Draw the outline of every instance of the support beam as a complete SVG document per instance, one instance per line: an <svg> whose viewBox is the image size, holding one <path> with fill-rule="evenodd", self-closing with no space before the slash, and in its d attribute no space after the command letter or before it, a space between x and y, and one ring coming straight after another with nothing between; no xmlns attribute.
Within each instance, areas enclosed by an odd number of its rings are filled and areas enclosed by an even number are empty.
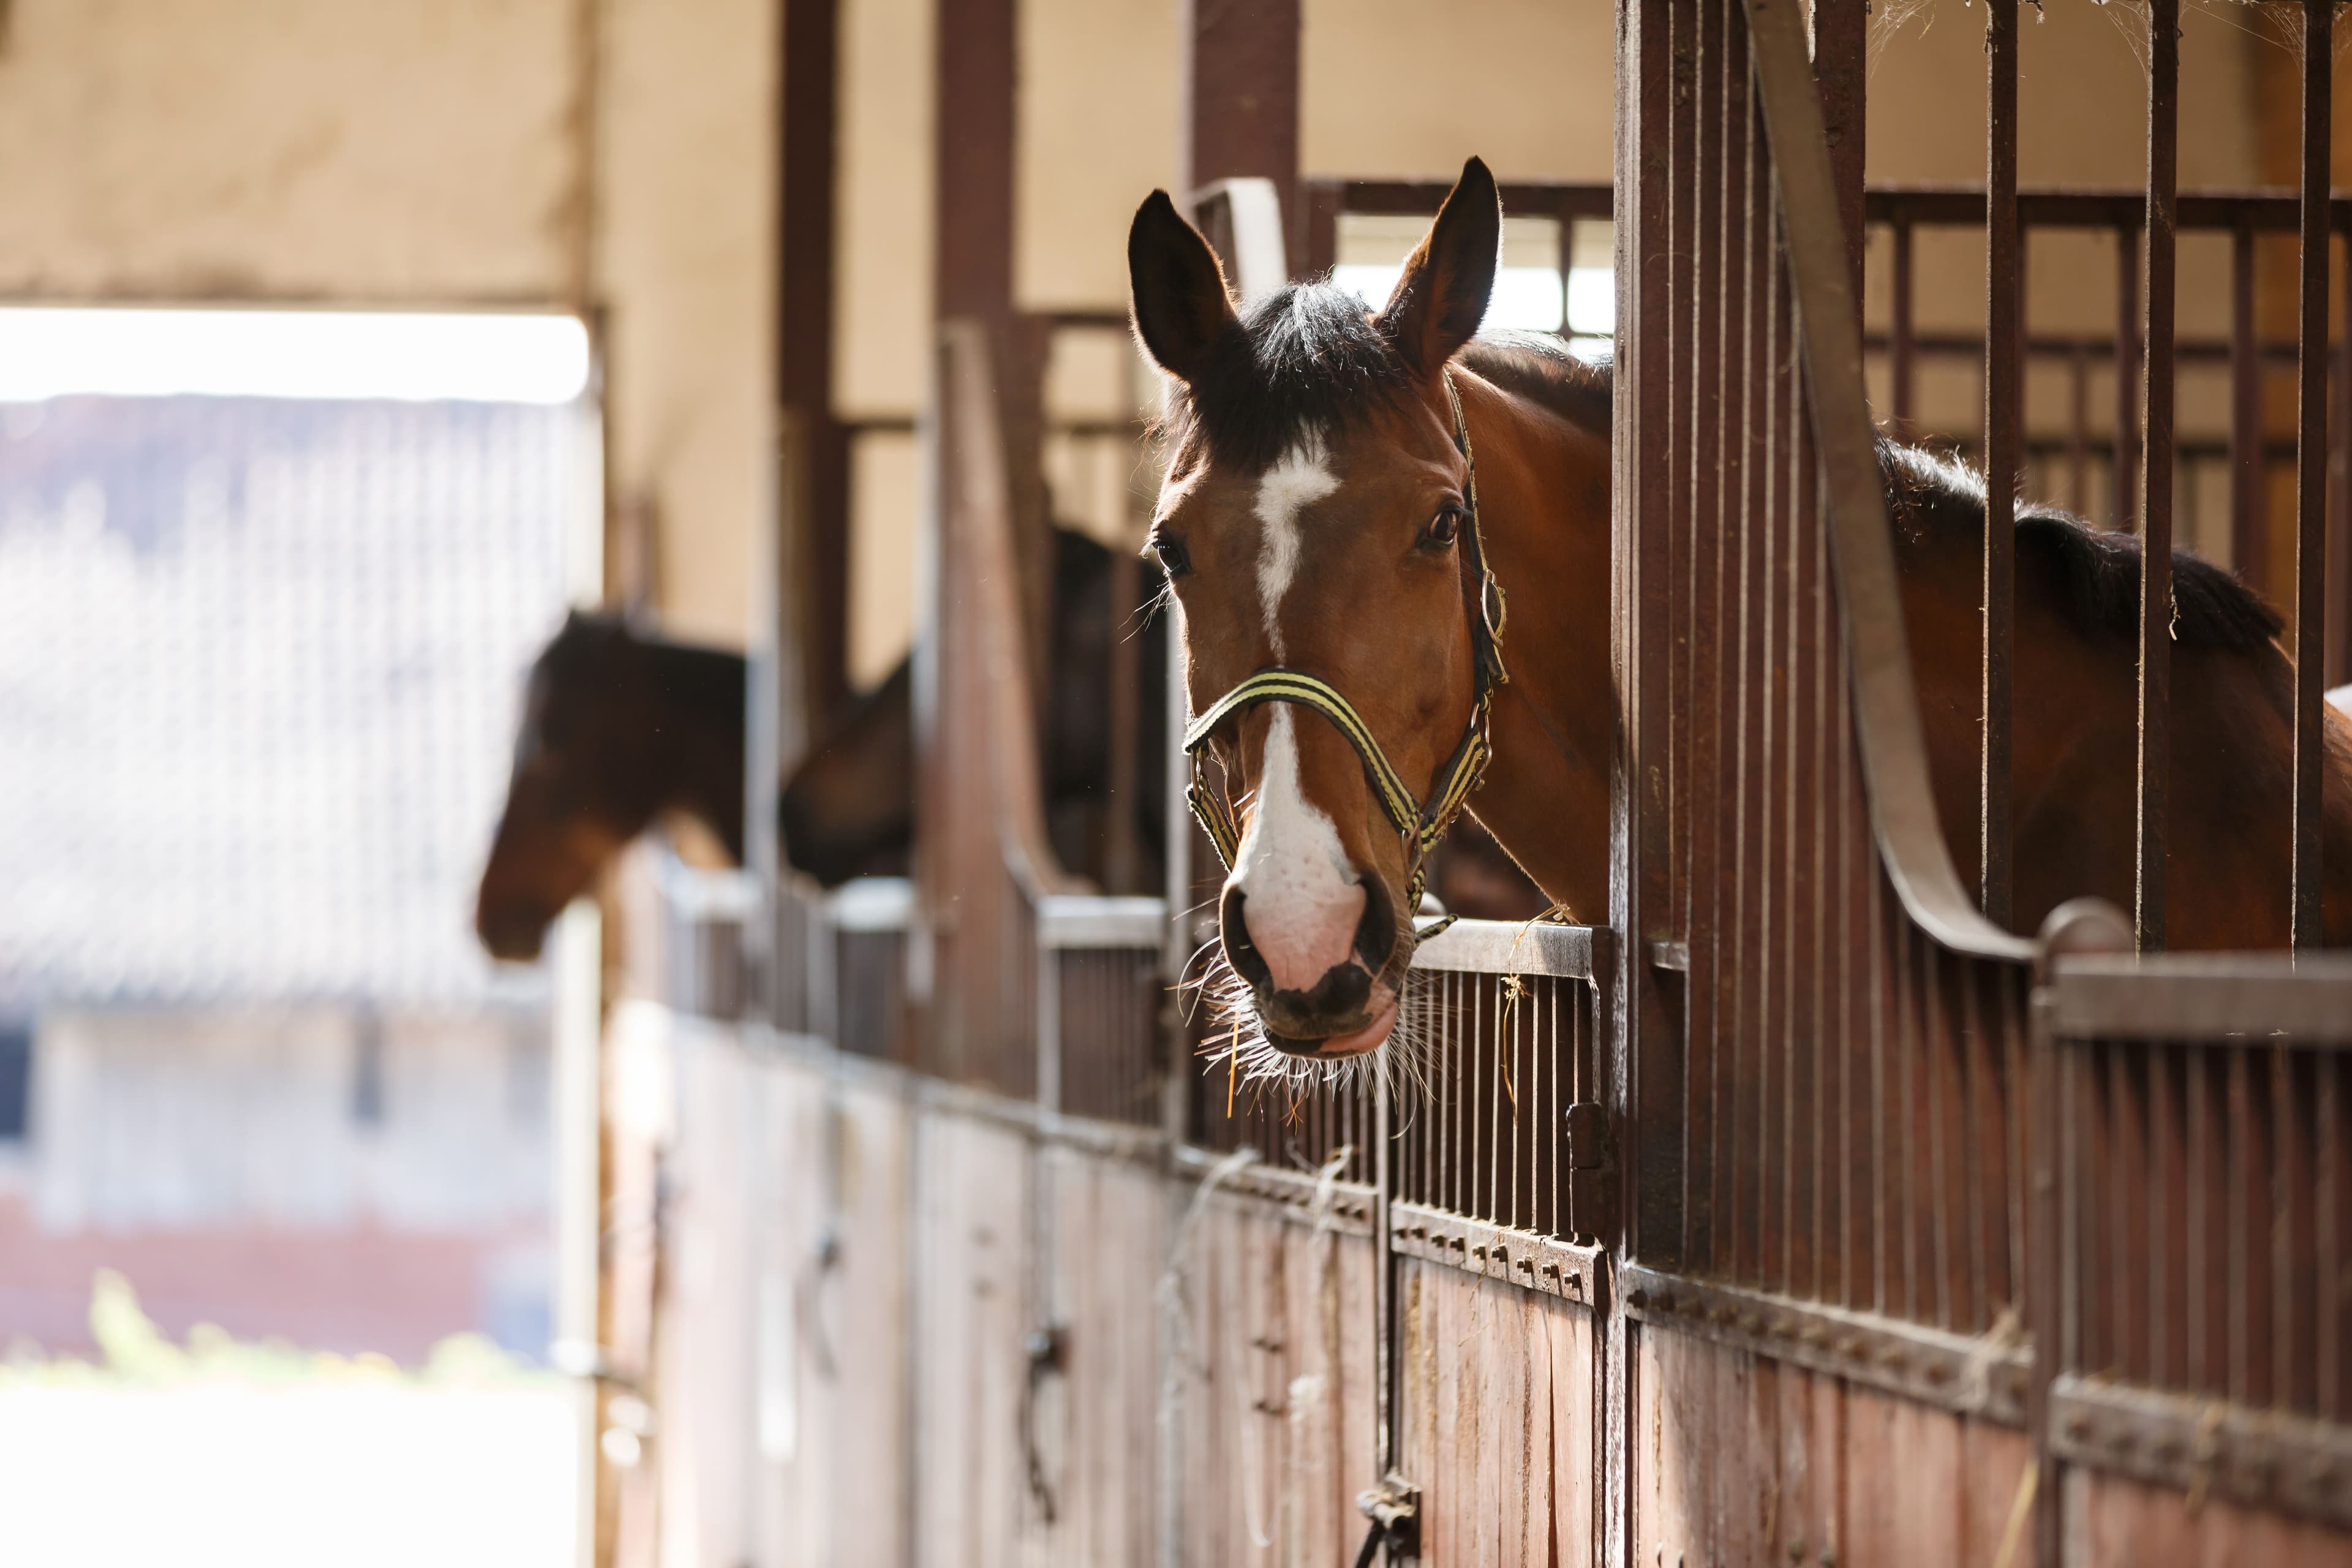
<svg viewBox="0 0 2352 1568"><path fill-rule="evenodd" d="M1013 305L1013 248L1017 9L1015 0L940 0L935 8L937 29L934 300L937 319L970 318L998 325L1010 318Z"/></svg>
<svg viewBox="0 0 2352 1568"><path fill-rule="evenodd" d="M1272 180L1279 198L1292 269L1300 270L1309 252L1307 228L1299 189L1299 98L1301 0L1187 0L1183 8L1186 120L1179 179L1183 190L1193 191L1220 179L1255 176Z"/></svg>
<svg viewBox="0 0 2352 1568"><path fill-rule="evenodd" d="M777 564L792 580L781 585L779 603L793 624L778 630L797 642L803 724L814 731L846 698L849 510L847 439L832 415L831 394L837 337L835 290L840 0L782 0L777 215L776 400L783 459L779 476L781 524L787 533Z"/></svg>

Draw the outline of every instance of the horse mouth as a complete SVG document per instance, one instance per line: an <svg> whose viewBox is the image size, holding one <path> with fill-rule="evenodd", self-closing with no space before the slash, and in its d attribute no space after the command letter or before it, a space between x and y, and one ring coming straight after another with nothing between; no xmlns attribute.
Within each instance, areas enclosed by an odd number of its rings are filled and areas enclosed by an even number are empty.
<svg viewBox="0 0 2352 1568"><path fill-rule="evenodd" d="M1395 1026L1399 1011L1398 998L1393 993L1362 1026L1325 1037L1291 1037L1267 1030L1266 1039L1284 1054L1310 1060L1335 1061L1364 1055L1381 1047Z"/></svg>

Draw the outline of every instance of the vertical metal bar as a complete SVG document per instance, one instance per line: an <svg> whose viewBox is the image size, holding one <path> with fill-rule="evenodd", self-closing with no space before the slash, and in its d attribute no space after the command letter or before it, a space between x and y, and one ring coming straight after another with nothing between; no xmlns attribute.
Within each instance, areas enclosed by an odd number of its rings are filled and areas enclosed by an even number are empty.
<svg viewBox="0 0 2352 1568"><path fill-rule="evenodd" d="M835 287L840 0L783 0L780 20L782 57L778 153L776 352L777 407L784 417L798 424L802 487L786 482L782 526L791 531L781 558L796 574L790 602L800 615L793 629L799 690L789 694L813 733L846 694L846 622L848 593L848 443L832 416L830 397L837 334Z"/></svg>
<svg viewBox="0 0 2352 1568"><path fill-rule="evenodd" d="M2179 0L2148 0L2149 65L2145 284L2146 371L2143 389L2142 552L2139 639L2136 926L2141 951L2162 948L2165 939L2167 793L2168 784L2174 406L2175 258L2179 76Z"/></svg>
<svg viewBox="0 0 2352 1568"><path fill-rule="evenodd" d="M2184 1336L2178 1309L2188 1287L2183 1266L2184 1128L2179 1089L2180 1050L2171 1047L2151 1046L2141 1053L2147 1064L2150 1174L2147 1247L2152 1263L2144 1284L2149 1349L2149 1381L2158 1387L2181 1387Z"/></svg>
<svg viewBox="0 0 2352 1568"><path fill-rule="evenodd" d="M2330 687L2352 680L2352 237L2348 237L2338 267L2339 316L2345 326L2337 345L2336 398L2331 407L2333 437L2328 447L2335 485L2328 553L2336 572L2326 594Z"/></svg>
<svg viewBox="0 0 2352 1568"><path fill-rule="evenodd" d="M2267 1173L2269 1150L2258 1134L2252 1050L2242 1044L2225 1047L2228 1058L2228 1125L2230 1219L2229 1396L2242 1403L2263 1404L2269 1392L2270 1270L2264 1266L2271 1221Z"/></svg>
<svg viewBox="0 0 2352 1568"><path fill-rule="evenodd" d="M2116 399L2114 438L2111 456L2110 528L2116 531L2131 531L2137 513L2137 470L2138 449L2138 386L2141 338L2138 232L2128 226L2116 230L2117 251L2117 316L2115 342Z"/></svg>
<svg viewBox="0 0 2352 1568"><path fill-rule="evenodd" d="M2330 144L2333 0L2305 0L2297 464L2297 522L2295 564L2295 714L2294 749L2292 943L2296 950L2316 949L2322 940L2321 909L2326 558L2328 198Z"/></svg>
<svg viewBox="0 0 2352 1568"><path fill-rule="evenodd" d="M1864 221L1867 51L1870 17L1870 0L1814 0L1810 9L1811 57L1840 216L1849 254L1857 328L1864 302Z"/></svg>
<svg viewBox="0 0 2352 1568"><path fill-rule="evenodd" d="M2281 1042L2270 1047L2271 1110L2269 1159L2273 1288L2272 1390L2274 1404L2309 1415L2316 1410L2314 1342L2315 1303L2307 1289L2315 1274L2316 1250L2313 1224L2315 1167L2305 1127L2312 1087L2304 1081L2310 1057Z"/></svg>
<svg viewBox="0 0 2352 1568"><path fill-rule="evenodd" d="M2032 1521L2035 1563L2053 1568L2061 1562L2063 1511L2050 1438L2050 1394L2057 1374L2066 1367L2064 1295L2060 1284L2066 1251L2062 1231L2072 1194L2071 1173L2063 1167L2069 1142L2065 1136L2067 1101L2061 1085L2061 1047L2053 1037L2054 997L2038 986L2030 1002L2032 1210L2029 1306L2031 1330L2039 1351L2032 1360L2028 1395L2028 1425L2037 1472Z"/></svg>
<svg viewBox="0 0 2352 1568"><path fill-rule="evenodd" d="M2216 1064L2209 1051L2190 1050L2184 1053L2188 1127L2186 1193L2188 1294L2184 1315L2188 1346L2184 1374L2187 1388L2201 1393L2222 1393L2226 1376L2226 1237L2232 1226L2226 1198L2224 1152L2220 1135L2221 1110L2216 1098Z"/></svg>
<svg viewBox="0 0 2352 1568"><path fill-rule="evenodd" d="M1979 899L1985 916L2005 929L2011 921L2011 729L2013 646L2014 517L2021 446L2021 252L2017 195L2017 0L1986 0L1988 77L1987 173L1987 281L1984 428L1987 500L1982 558L1979 785Z"/></svg>
<svg viewBox="0 0 2352 1568"><path fill-rule="evenodd" d="M2263 544L2263 446L2261 414L2261 345L2255 314L2255 237L2250 224L2242 220L2233 231L2231 258L2231 408L2230 448L2231 563L2238 576L2258 590L2263 586L2267 564Z"/></svg>
<svg viewBox="0 0 2352 1568"><path fill-rule="evenodd" d="M2078 517L2086 518L2090 515L2087 428L2088 421L2088 353L2079 339L2070 355L2070 408L2067 454L2070 510Z"/></svg>
<svg viewBox="0 0 2352 1568"><path fill-rule="evenodd" d="M1286 256L1295 263L1304 261L1308 251L1298 190L1301 0L1262 0L1244 5L1217 4L1214 0L1186 0L1181 8L1187 113L1180 182L1186 191L1196 191L1216 180L1236 177L1265 177L1275 184L1286 231ZM950 12L970 0L952 0L942 11Z"/></svg>
<svg viewBox="0 0 2352 1568"><path fill-rule="evenodd" d="M1666 574L1673 478L1664 446L1676 376L1669 344L1672 264L1668 192L1675 182L1675 146L1667 131L1684 107L1675 101L1677 6L1619 5L1614 226L1619 374L1628 382L1614 401L1612 666L1631 715L1612 772L1612 836L1623 851L1612 858L1611 925L1626 937L1612 951L1617 975L1609 992L1611 1059L1603 1085L1614 1124L1625 1132L1620 1163L1628 1188L1621 1211L1633 1226L1626 1244L1648 1257L1669 1260L1679 1243L1675 1140L1679 1043L1669 1027L1662 979L1643 959L1654 909L1663 901L1672 857L1667 804L1655 786L1666 745L1664 658L1671 646L1670 610L1659 591ZM1599 1427L1611 1437L1603 1475L1622 1479L1627 1409L1620 1388L1606 1394ZM1621 1313L1607 1328L1611 1356L1627 1343ZM1612 1489L1603 1513L1622 1528L1622 1495Z"/></svg>
<svg viewBox="0 0 2352 1568"><path fill-rule="evenodd" d="M2322 1054L2318 1063L2319 1081L2315 1098L2314 1152L2318 1174L2315 1220L2316 1237L2314 1289L2318 1307L2315 1359L2318 1393L2317 1412L2322 1417L2341 1422L2348 1412L2344 1378L2343 1329L2347 1308L2351 1306L2341 1278L2346 1260L2343 1246L2343 1227L2352 1201L2352 1182L2348 1182L2343 1120L2343 1089L2348 1065L2342 1057Z"/></svg>
<svg viewBox="0 0 2352 1568"><path fill-rule="evenodd" d="M1897 423L1907 426L1916 416L1916 376L1913 227L1908 219L1898 216L1893 223L1893 269L1889 340L1889 360L1893 416Z"/></svg>

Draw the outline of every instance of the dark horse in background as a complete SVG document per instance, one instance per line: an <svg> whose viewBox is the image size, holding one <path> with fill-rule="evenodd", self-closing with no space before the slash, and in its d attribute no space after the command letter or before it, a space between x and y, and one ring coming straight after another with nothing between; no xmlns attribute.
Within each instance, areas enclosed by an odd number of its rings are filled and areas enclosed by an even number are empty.
<svg viewBox="0 0 2352 1568"><path fill-rule="evenodd" d="M617 619L574 613L537 659L529 680L509 795L478 892L476 927L486 947L501 960L537 956L547 927L656 816L674 810L702 822L739 864L743 857L746 660L734 653L638 636ZM1137 636L1139 696L1133 811L1143 886L1156 888L1163 814L1164 631L1147 616L1149 597L1113 615L1110 552L1081 532L1056 529L1054 631L1043 742L1050 829L1057 855L1073 872L1103 882L1110 834L1112 638ZM790 865L830 888L856 876L906 874L913 834L914 759L910 662L904 662L838 719L785 777L779 813L782 847Z"/></svg>

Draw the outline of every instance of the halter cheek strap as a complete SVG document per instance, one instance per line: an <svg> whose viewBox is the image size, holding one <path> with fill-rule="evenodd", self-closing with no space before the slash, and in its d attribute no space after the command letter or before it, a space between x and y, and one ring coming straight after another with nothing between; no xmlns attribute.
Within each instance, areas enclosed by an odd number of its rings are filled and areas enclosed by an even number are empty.
<svg viewBox="0 0 2352 1568"><path fill-rule="evenodd" d="M1227 798L1206 776L1202 753L1213 734L1231 716L1266 702L1284 702L1309 709L1328 721L1360 754L1370 787L1382 810L1406 841L1410 873L1408 905L1417 910L1423 889L1426 857L1444 834L1481 777L1490 754L1488 730L1493 691L1508 679L1498 644L1507 612L1504 594L1484 555L1476 494L1475 460L1458 395L1449 372L1444 379L1457 444L1467 466L1465 488L1467 519L1462 538L1463 563L1470 581L1468 612L1474 656L1474 706L1464 734L1437 774L1427 800L1417 799L1360 716L1335 686L1307 672L1283 667L1265 668L1244 679L1190 723L1183 740L1192 770L1187 801L1229 872L1238 853L1241 830ZM1450 915L1414 933L1423 941L1453 922Z"/></svg>

